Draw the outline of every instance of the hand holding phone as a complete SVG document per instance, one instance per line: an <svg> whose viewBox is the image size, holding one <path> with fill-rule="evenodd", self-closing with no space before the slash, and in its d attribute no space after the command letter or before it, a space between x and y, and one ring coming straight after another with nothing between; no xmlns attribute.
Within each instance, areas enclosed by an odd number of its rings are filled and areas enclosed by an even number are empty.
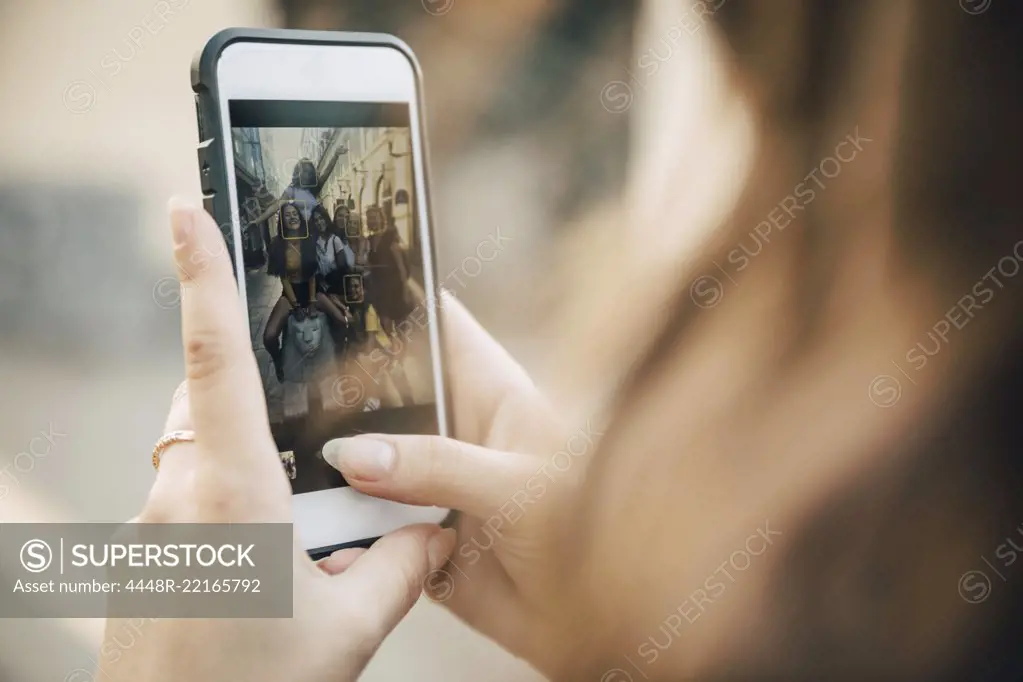
<svg viewBox="0 0 1023 682"><path fill-rule="evenodd" d="M293 597L293 618L229 618L200 620L177 618L108 618L97 664L107 682L154 682L168 680L221 680L321 682L325 679L354 682L384 637L415 603L422 582L443 564L454 545L453 532L422 523L389 534L368 550L349 549L330 556L331 577L312 563L302 550L295 547L293 583L263 588L285 590ZM215 223L204 211L176 204L170 216L175 229L175 252L181 284L191 288L181 307L187 390L175 392L166 429L195 431L195 441L178 443L165 450L153 487L137 520L141 523L207 524L212 523L286 523L291 520L290 492L265 424L267 416L255 363L248 347L248 324L238 307L231 267ZM226 500L222 485L196 485L196 481L229 481L232 498ZM78 669L67 678L93 677Z"/></svg>

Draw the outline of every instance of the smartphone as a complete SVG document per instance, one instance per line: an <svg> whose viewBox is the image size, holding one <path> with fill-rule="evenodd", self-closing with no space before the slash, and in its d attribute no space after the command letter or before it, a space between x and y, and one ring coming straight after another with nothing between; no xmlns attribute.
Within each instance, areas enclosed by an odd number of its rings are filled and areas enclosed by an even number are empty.
<svg viewBox="0 0 1023 682"><path fill-rule="evenodd" d="M365 546L386 533L413 522L442 522L449 510L388 502L359 494L321 456L327 440L364 433L449 434L449 408L436 306L434 258L427 190L427 161L420 70L411 49L395 37L377 34L280 30L228 29L210 39L191 67L199 130L198 161L204 205L220 225L233 260L241 301L247 314L274 438L292 488L295 532L314 558L343 547Z"/></svg>

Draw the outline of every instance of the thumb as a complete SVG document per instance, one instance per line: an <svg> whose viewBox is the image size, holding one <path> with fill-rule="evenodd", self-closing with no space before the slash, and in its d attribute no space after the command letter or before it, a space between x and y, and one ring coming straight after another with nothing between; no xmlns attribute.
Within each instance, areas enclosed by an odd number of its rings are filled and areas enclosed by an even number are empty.
<svg viewBox="0 0 1023 682"><path fill-rule="evenodd" d="M215 222L206 212L172 199L169 209L174 245L174 252L181 288L182 332L190 409L197 440L204 443L221 457L245 460L253 456L253 437L269 436L269 427L258 368L251 347L248 322L245 318L226 242Z"/></svg>
<svg viewBox="0 0 1023 682"><path fill-rule="evenodd" d="M454 529L443 529L429 524L420 524L406 527L385 536L376 542L341 574L331 578L339 588L359 618L353 619L345 618L344 628L355 628L359 622L367 631L359 633L376 647L409 611L418 599L427 581L445 565L455 545L456 535Z"/></svg>
<svg viewBox="0 0 1023 682"><path fill-rule="evenodd" d="M342 473L351 486L366 494L404 503L455 509L479 518L486 518L507 503L529 504L541 493L544 485L543 463L535 456L493 450L438 436L374 434L329 441L323 448L324 459Z"/></svg>

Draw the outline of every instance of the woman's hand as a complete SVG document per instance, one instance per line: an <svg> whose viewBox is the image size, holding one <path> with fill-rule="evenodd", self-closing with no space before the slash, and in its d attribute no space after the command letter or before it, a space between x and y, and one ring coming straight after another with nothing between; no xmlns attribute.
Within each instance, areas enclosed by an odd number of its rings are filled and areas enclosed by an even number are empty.
<svg viewBox="0 0 1023 682"><path fill-rule="evenodd" d="M118 650L122 655L115 661L99 661L107 680L130 682L237 679L255 682L354 680L387 634L415 603L426 575L443 565L454 545L453 533L428 524L404 528L383 538L368 550L343 550L316 566L299 546L294 549L294 615L291 619L160 620L146 625L145 633L128 648L114 646L114 640L127 624L123 620L109 620L103 650ZM182 283L182 325L187 379L175 396L167 422L167 430L195 430L195 442L174 444L164 452L159 473L138 521L151 523L188 522L291 522L291 492L269 429L263 390L249 338L249 328L240 311L229 258L216 225L205 212L176 204L171 212L176 258Z"/></svg>
<svg viewBox="0 0 1023 682"><path fill-rule="evenodd" d="M567 433L527 375L452 296L445 292L440 300L455 428L460 441L432 436L369 435L331 441L324 448L325 459L341 471L354 488L374 496L410 503L435 505L459 510L457 548L449 565L431 575L424 586L428 595L445 604L472 626L547 673L554 672L579 644L580 634L571 622L571 610L563 607L566 591L552 563L559 537L560 509L571 501L597 434L586 428Z"/></svg>

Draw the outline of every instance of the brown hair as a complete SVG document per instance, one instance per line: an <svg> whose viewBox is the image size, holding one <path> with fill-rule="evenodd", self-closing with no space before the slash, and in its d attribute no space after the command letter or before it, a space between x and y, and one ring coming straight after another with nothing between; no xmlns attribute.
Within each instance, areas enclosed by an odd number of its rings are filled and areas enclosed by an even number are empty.
<svg viewBox="0 0 1023 682"><path fill-rule="evenodd" d="M622 387L579 511L577 557L608 551L599 514L614 486L628 486L628 495L663 496L663 515L683 508L676 498L738 496L726 513L748 523L770 516L785 528L784 550L759 587L749 589L746 608L698 669L702 676L729 679L904 679L1020 670L1011 620L1023 606L1021 588L1007 580L996 603L976 604L982 586L962 581L975 569L997 581L987 562L1023 520L1017 400L1023 387L1023 319L1018 274L1023 257L1021 63L1016 53L1023 37L1023 6L987 1L754 2L726 0L713 17L730 47L733 77L752 103L760 142L744 191L731 214L682 281L661 332ZM860 139L863 156L796 210L780 211L799 186L814 187L807 173L835 156L838 143ZM679 559L700 555L701 523L675 518ZM731 367L714 349L733 348L736 372L697 379L703 366ZM647 538L663 521L635 517L635 534ZM657 471L641 471L642 451L657 452L644 460ZM677 416L699 413L698 429ZM717 513L713 504L686 511Z"/></svg>

